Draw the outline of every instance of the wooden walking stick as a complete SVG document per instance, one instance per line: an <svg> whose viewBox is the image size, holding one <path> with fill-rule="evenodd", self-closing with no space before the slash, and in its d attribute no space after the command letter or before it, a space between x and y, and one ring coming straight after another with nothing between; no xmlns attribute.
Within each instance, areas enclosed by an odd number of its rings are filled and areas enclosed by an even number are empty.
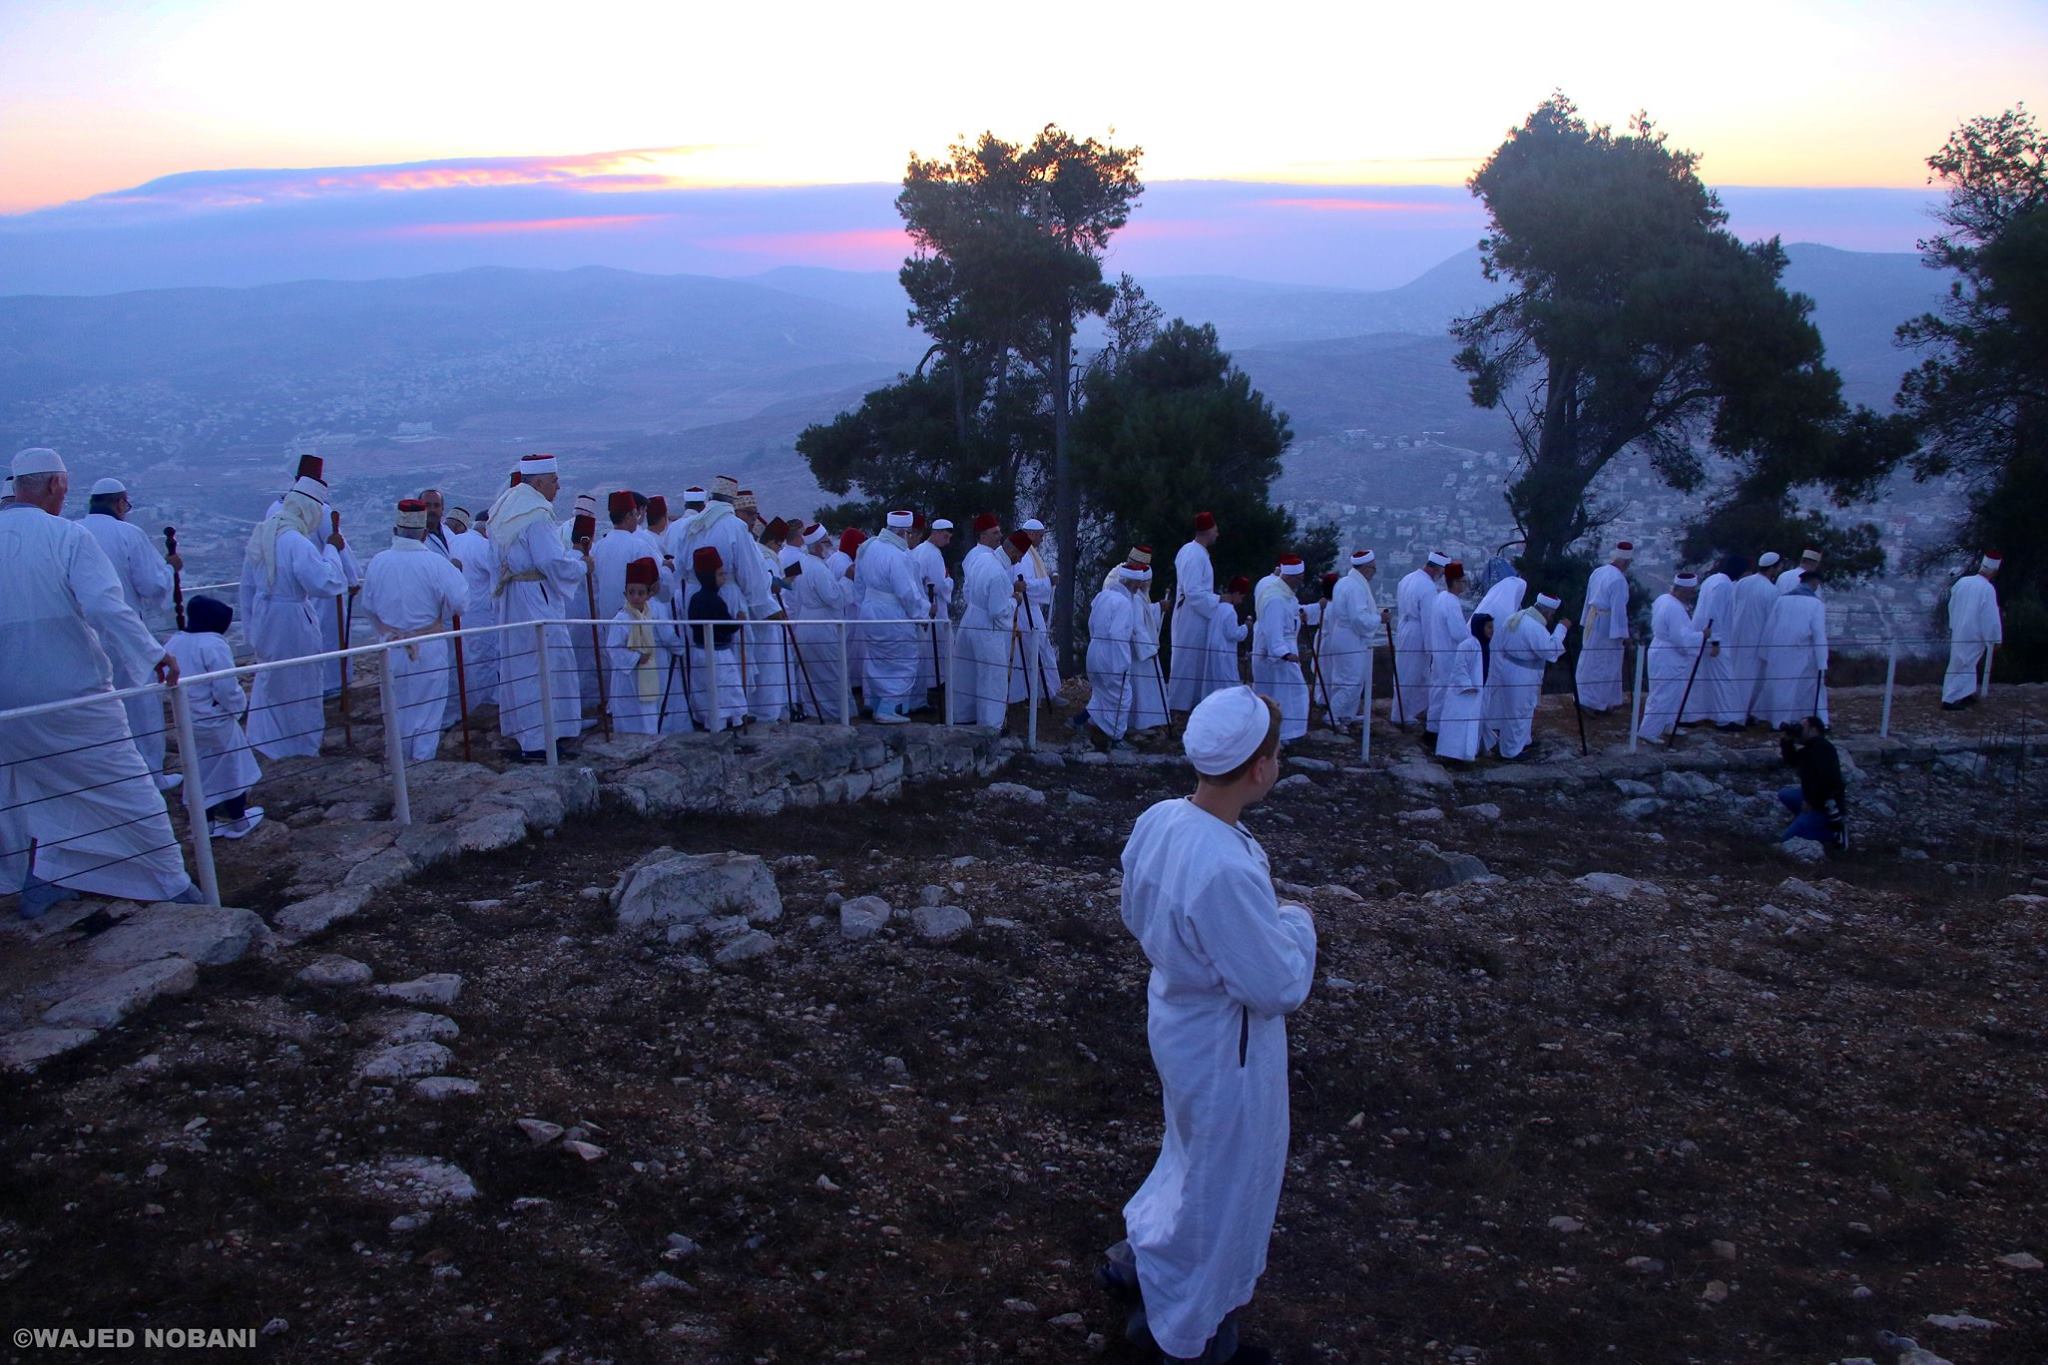
<svg viewBox="0 0 2048 1365"><path fill-rule="evenodd" d="M350 660L344 656L338 662L340 681L339 713L344 733L344 748L352 748L352 722L350 710ZM347 607L353 609L353 590L334 599L335 613L337 620L338 648L348 648L351 623L344 606L344 595L348 598Z"/></svg>
<svg viewBox="0 0 2048 1365"><path fill-rule="evenodd" d="M1398 667L1398 653L1393 625L1391 619L1383 618L1383 627L1385 631L1390 652L1390 669L1392 674L1393 694L1397 726L1405 732L1407 724L1404 701Z"/></svg>
<svg viewBox="0 0 2048 1365"><path fill-rule="evenodd" d="M822 721L824 714L816 693L792 625L788 630L787 648L790 655L794 657L798 675L802 677L805 684L805 690L811 700L811 715Z"/></svg>
<svg viewBox="0 0 2048 1365"><path fill-rule="evenodd" d="M572 539L581 542L586 562L586 591L594 672L597 686L602 734L607 741L613 737L608 702L608 688L603 648L600 640L594 582L594 563L589 557L588 547L595 533L594 515L578 514L572 525Z"/></svg>
<svg viewBox="0 0 2048 1365"><path fill-rule="evenodd" d="M183 631L186 625L185 618L181 570L173 566L173 594L174 618L178 630ZM167 558L177 557L176 532L174 527L166 526L163 532L165 541Z"/></svg>
<svg viewBox="0 0 2048 1365"><path fill-rule="evenodd" d="M1675 736L1678 727L1683 725L1685 708L1702 662L1712 644L1711 633L1714 618L1708 618L1703 631L1703 641L1688 677L1687 683L1681 694L1680 704L1674 720L1673 732Z"/></svg>
<svg viewBox="0 0 2048 1365"><path fill-rule="evenodd" d="M459 633L463 629L459 612L451 615L453 631L458 632L452 639L458 692L458 702L462 735L463 757L465 762L471 761L471 737L466 692L466 672L462 639Z"/></svg>

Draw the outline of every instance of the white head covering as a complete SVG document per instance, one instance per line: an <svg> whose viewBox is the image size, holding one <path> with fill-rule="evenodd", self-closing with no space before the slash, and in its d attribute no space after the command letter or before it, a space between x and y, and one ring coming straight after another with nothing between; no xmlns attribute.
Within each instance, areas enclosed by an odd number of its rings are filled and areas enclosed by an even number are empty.
<svg viewBox="0 0 2048 1365"><path fill-rule="evenodd" d="M1428 565L1441 568L1447 566L1451 562L1448 556L1442 552L1433 550L1428 555L1426 561Z"/></svg>
<svg viewBox="0 0 2048 1365"><path fill-rule="evenodd" d="M954 524L950 519L940 518L931 522L928 529L932 532L955 530Z"/></svg>
<svg viewBox="0 0 2048 1365"><path fill-rule="evenodd" d="M1673 588L1698 588L1700 580L1695 572L1683 571L1676 574L1673 580Z"/></svg>
<svg viewBox="0 0 2048 1365"><path fill-rule="evenodd" d="M68 472L67 466L55 450L43 447L31 447L18 452L12 459L12 475L16 478L33 475Z"/></svg>
<svg viewBox="0 0 2048 1365"><path fill-rule="evenodd" d="M1028 519L1022 523L1019 529L1026 532L1041 533L1047 529L1042 521L1034 517Z"/></svg>
<svg viewBox="0 0 2048 1365"><path fill-rule="evenodd" d="M1138 584L1150 581L1153 571L1147 566L1127 562L1119 567L1117 571L1118 577L1127 583Z"/></svg>
<svg viewBox="0 0 2048 1365"><path fill-rule="evenodd" d="M279 536L289 530L298 531L317 547L321 544L320 521L328 487L322 480L300 475L287 491L276 514L258 525L252 535L248 548L259 568L265 587L275 586L277 571L277 544Z"/></svg>
<svg viewBox="0 0 2048 1365"><path fill-rule="evenodd" d="M2002 556L1987 553L1980 559L1980 569L1997 571L2002 565Z"/></svg>
<svg viewBox="0 0 2048 1365"><path fill-rule="evenodd" d="M728 499L736 498L740 490L737 479L731 475L720 474L715 477L712 491L714 495Z"/></svg>
<svg viewBox="0 0 2048 1365"><path fill-rule="evenodd" d="M912 527L914 519L913 512L906 510L895 510L888 513L886 521L887 527L892 530L906 530Z"/></svg>
<svg viewBox="0 0 2048 1365"><path fill-rule="evenodd" d="M685 490L683 497L683 506L700 508L704 507L708 499L708 493L703 487L693 486Z"/></svg>
<svg viewBox="0 0 2048 1365"><path fill-rule="evenodd" d="M94 497L123 494L128 491L125 486L120 480L109 477L97 480L90 488L89 495Z"/></svg>
<svg viewBox="0 0 2048 1365"><path fill-rule="evenodd" d="M1757 568L1763 569L1775 566L1780 563L1781 557L1776 551L1765 551L1757 560Z"/></svg>
<svg viewBox="0 0 2048 1365"><path fill-rule="evenodd" d="M396 529L425 531L428 523L428 514L423 506L416 509L408 509L401 507L397 512L394 525Z"/></svg>
<svg viewBox="0 0 2048 1365"><path fill-rule="evenodd" d="M1198 773L1214 777L1232 771L1259 751L1271 727L1271 714L1265 700L1248 685L1222 688L1201 701L1190 715L1183 734L1184 752Z"/></svg>
<svg viewBox="0 0 2048 1365"><path fill-rule="evenodd" d="M517 469L523 478L544 476L559 473L558 462L553 454L535 453L523 456Z"/></svg>
<svg viewBox="0 0 2048 1365"><path fill-rule="evenodd" d="M451 505L444 514L444 524L459 525L459 529L467 529L472 521L472 516L467 509L459 505Z"/></svg>
<svg viewBox="0 0 2048 1365"><path fill-rule="evenodd" d="M1561 607L1561 599L1553 595L1545 593L1539 593L1535 599L1535 605L1540 608L1550 610L1555 610Z"/></svg>
<svg viewBox="0 0 2048 1365"><path fill-rule="evenodd" d="M1823 558L1822 552L1815 548L1809 547L1802 552L1801 560L1802 564L1819 564Z"/></svg>
<svg viewBox="0 0 2048 1365"><path fill-rule="evenodd" d="M821 524L814 524L805 530L803 534L804 544L807 546L815 544L828 538L830 533L826 527Z"/></svg>
<svg viewBox="0 0 2048 1365"><path fill-rule="evenodd" d="M1371 549L1355 550L1349 557L1349 563L1354 567L1361 567L1375 562L1375 554Z"/></svg>
<svg viewBox="0 0 2048 1365"><path fill-rule="evenodd" d="M1276 573L1284 577L1299 576L1305 572L1305 564L1298 557L1286 556L1276 566Z"/></svg>

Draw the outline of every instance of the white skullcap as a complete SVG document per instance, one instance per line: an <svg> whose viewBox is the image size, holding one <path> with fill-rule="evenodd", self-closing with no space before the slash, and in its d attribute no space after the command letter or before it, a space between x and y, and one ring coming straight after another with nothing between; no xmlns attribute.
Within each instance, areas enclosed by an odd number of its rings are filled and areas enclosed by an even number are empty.
<svg viewBox="0 0 2048 1365"><path fill-rule="evenodd" d="M1426 561L1428 565L1441 568L1448 566L1451 561L1448 556L1439 551L1431 551L1428 555Z"/></svg>
<svg viewBox="0 0 2048 1365"><path fill-rule="evenodd" d="M1757 559L1757 565L1759 569L1772 567L1780 563L1781 557L1776 551L1766 551Z"/></svg>
<svg viewBox="0 0 2048 1365"><path fill-rule="evenodd" d="M1996 570L2002 566L2002 557L1998 555L1987 553L1982 558L1980 562L1980 568L1987 570Z"/></svg>
<svg viewBox="0 0 2048 1365"><path fill-rule="evenodd" d="M325 503L328 493L328 487L326 483L310 476L299 476L287 492L296 493L309 498L318 503Z"/></svg>
<svg viewBox="0 0 2048 1365"><path fill-rule="evenodd" d="M539 477L559 473L558 463L555 456L551 454L536 453L523 456L517 469L523 479L527 477Z"/></svg>
<svg viewBox="0 0 2048 1365"><path fill-rule="evenodd" d="M908 510L895 510L888 513L886 520L887 528L894 530L903 530L913 527L914 513Z"/></svg>
<svg viewBox="0 0 2048 1365"><path fill-rule="evenodd" d="M1535 605L1539 608L1550 610L1555 610L1561 607L1561 599L1551 594L1539 593L1535 599Z"/></svg>
<svg viewBox="0 0 2048 1365"><path fill-rule="evenodd" d="M1349 557L1349 563L1354 567L1360 567L1375 562L1375 554L1370 548L1353 552Z"/></svg>
<svg viewBox="0 0 2048 1365"><path fill-rule="evenodd" d="M1675 588L1695 588L1699 586L1699 579L1697 573L1687 571L1676 573L1673 582Z"/></svg>
<svg viewBox="0 0 2048 1365"><path fill-rule="evenodd" d="M1217 690L1197 704L1184 727L1183 750L1198 773L1217 777L1241 766L1261 749L1272 725L1268 702L1250 687L1241 685Z"/></svg>
<svg viewBox="0 0 2048 1365"><path fill-rule="evenodd" d="M1033 532L1042 533L1047 529L1042 521L1034 517L1023 522L1019 529L1026 532Z"/></svg>
<svg viewBox="0 0 2048 1365"><path fill-rule="evenodd" d="M444 521L450 523L459 523L463 526L468 526L472 520L472 515L469 510L459 505L455 505L448 508L444 515Z"/></svg>
<svg viewBox="0 0 2048 1365"><path fill-rule="evenodd" d="M929 523L930 532L949 531L955 529L954 524L950 519L940 518Z"/></svg>
<svg viewBox="0 0 2048 1365"><path fill-rule="evenodd" d="M1801 557L1802 563L1819 564L1823 558L1822 552L1816 548L1810 547L1804 550Z"/></svg>
<svg viewBox="0 0 2048 1365"><path fill-rule="evenodd" d="M33 447L21 451L12 458L12 475L17 478L26 476L68 472L67 465L53 448Z"/></svg>
<svg viewBox="0 0 2048 1365"><path fill-rule="evenodd" d="M120 480L112 478L101 478L92 485L89 491L89 495L94 497L123 494L128 491L125 486Z"/></svg>

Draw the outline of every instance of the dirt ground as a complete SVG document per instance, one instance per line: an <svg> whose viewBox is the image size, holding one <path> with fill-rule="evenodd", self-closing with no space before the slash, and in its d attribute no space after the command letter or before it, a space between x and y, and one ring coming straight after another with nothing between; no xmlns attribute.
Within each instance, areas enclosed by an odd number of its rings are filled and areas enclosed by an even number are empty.
<svg viewBox="0 0 2048 1365"><path fill-rule="evenodd" d="M8 1326L270 1325L255 1354L280 1361L972 1361L1134 1359L1088 1273L1157 1151L1159 1097L1144 1038L1144 961L1117 920L1117 855L1132 819L1182 785L1156 769L1018 765L1001 777L1045 792L1044 805L991 797L977 782L928 787L899 804L660 825L612 815L391 891L324 941L230 969L8 1092L0 1144L0 1302ZM2039 766L1971 775L1939 768L1865 771L1856 788L1871 813L1850 859L1794 866L1768 845L1778 773L1729 777L1729 792L1632 824L1610 783L1532 792L1467 788L1433 801L1385 779L1314 769L1248 818L1321 934L1317 987L1290 1027L1293 1153L1268 1270L1244 1327L1287 1361L1674 1362L1893 1360L1878 1334L1902 1333L1957 1364L2048 1360L2048 1273L2000 1263L2017 1252L2048 1259L2048 906L2006 900L2048 890L2043 829L2013 821L2048 795ZM770 954L730 969L707 965L703 946L620 939L594 889L658 845L775 858L786 911ZM356 1075L383 1001L297 982L296 971L330 952L371 964L380 982L459 972L450 1074L479 1081L477 1096L432 1103ZM876 894L907 907L930 885L977 920L963 939L925 944L901 923L864 944L844 942L827 896ZM479 1193L412 1226L415 1203L364 1192L359 1170L396 1155L457 1164ZM599 1160L528 1141L518 1119L582 1127ZM1593 871L1647 879L1660 891L1618 901L1570 880ZM1476 854L1494 878L1431 891L1453 853ZM1928 724L2014 721L1913 703ZM1942 1329L1928 1315L1970 1314L1996 1326ZM1341 765L1347 747L1322 739L1300 752Z"/></svg>

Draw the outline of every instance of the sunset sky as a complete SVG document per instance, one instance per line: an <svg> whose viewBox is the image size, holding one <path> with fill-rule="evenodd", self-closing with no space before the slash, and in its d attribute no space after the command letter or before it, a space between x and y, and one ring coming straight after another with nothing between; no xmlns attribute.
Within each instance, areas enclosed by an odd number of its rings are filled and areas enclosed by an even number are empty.
<svg viewBox="0 0 2048 1365"><path fill-rule="evenodd" d="M429 245L564 233L595 245L675 227L683 190L889 184L907 158L987 127L1023 139L1045 121L1143 146L1146 182L1229 180L1325 188L1258 196L1263 214L1358 222L1388 215L1476 221L1456 197L1334 193L1327 187L1454 187L1551 88L1568 90L1590 117L1618 122L1645 106L1720 186L1925 189L1924 159L1960 120L2026 100L2048 106L2048 2L1728 1L1711 6L1584 4L1116 4L1067 10L1063 26L1026 21L1042 7L974 5L583 3L212 0L26 0L0 9L0 236L85 260L53 234L249 217L246 211L349 201L352 214L319 228ZM882 198L841 221L823 213L785 224L761 207L693 239L693 250L748 253L748 239L780 234L777 258L867 264L900 250ZM364 202L395 198L414 206L402 215ZM1881 244L1910 250L1911 232L1892 231Z"/></svg>

